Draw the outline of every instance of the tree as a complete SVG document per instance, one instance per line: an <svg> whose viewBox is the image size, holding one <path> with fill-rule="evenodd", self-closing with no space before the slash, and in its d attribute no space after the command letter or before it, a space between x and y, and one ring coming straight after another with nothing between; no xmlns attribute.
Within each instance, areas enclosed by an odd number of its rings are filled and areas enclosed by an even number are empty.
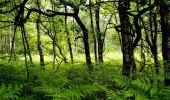
<svg viewBox="0 0 170 100"><path fill-rule="evenodd" d="M169 6L167 2L167 0L161 0L160 2L159 0L160 8L161 23L162 37L162 55L164 63L164 69L165 81L165 85L168 86L170 85L170 33L169 35L170 31L170 25L169 20L170 22L170 16L169 18L170 14L170 11L168 6Z"/></svg>
<svg viewBox="0 0 170 100"><path fill-rule="evenodd" d="M102 34L100 30L100 2L99 4L100 0L97 0L97 4L95 13L96 23L96 32L97 36L98 50L98 58L99 62L103 62L103 47L102 38Z"/></svg>
<svg viewBox="0 0 170 100"><path fill-rule="evenodd" d="M96 35L94 27L93 13L92 7L93 9L92 2L93 4L92 0L89 0L89 3L90 7L89 5L90 10L90 14L91 26L91 32L93 36L93 44L94 42L93 46L94 50L95 61L97 62L98 61L97 50L97 44Z"/></svg>
<svg viewBox="0 0 170 100"><path fill-rule="evenodd" d="M134 53L133 44L132 46L133 42L132 37L131 28L129 20L129 17L127 13L126 14L127 10L131 9L130 8L130 1L128 0L119 0L119 10L118 8L119 12L120 22L121 26L120 24L121 30L122 45L123 61L123 69L122 71L123 75L129 76L132 68L134 70L136 66L135 64Z"/></svg>
<svg viewBox="0 0 170 100"><path fill-rule="evenodd" d="M44 58L42 47L41 40L40 26L41 18L41 14L38 14L37 17L36 27L37 29L37 45L39 53L40 59L40 67L43 71L45 69ZM40 11L40 0L37 0L37 6Z"/></svg>
<svg viewBox="0 0 170 100"><path fill-rule="evenodd" d="M73 58L72 45L71 46L70 34L68 29L68 25L67 16L65 16L65 29L67 36L67 41L69 48L70 56L72 65L74 63ZM67 13L67 7L65 5L65 13Z"/></svg>

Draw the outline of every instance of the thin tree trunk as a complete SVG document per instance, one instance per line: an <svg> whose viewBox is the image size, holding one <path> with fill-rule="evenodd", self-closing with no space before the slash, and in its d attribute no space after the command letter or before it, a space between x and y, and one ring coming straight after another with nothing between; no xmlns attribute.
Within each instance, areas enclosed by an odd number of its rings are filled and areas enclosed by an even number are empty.
<svg viewBox="0 0 170 100"><path fill-rule="evenodd" d="M152 42L150 48L151 46L151 52L152 52L155 65L155 68L157 75L159 72L158 66L159 67L158 62L158 58L157 54L158 56L157 49L157 25L156 18L155 14L153 18L152 14L153 16L151 8L149 12L150 14L149 18L150 26L150 30L151 40ZM153 33L153 22L154 20L155 32L156 33ZM151 0L149 0L149 7L151 4Z"/></svg>
<svg viewBox="0 0 170 100"><path fill-rule="evenodd" d="M67 34L67 42L69 47L69 51L71 60L72 65L74 63L73 59L73 55L71 43L70 36L68 29L67 22L67 16L65 16L65 30ZM65 11L67 14L67 7L65 5Z"/></svg>
<svg viewBox="0 0 170 100"><path fill-rule="evenodd" d="M12 46L10 52L10 59L8 60L11 60L14 54L15 57L15 47L14 49L15 45L15 41L16 35L17 27L18 26L14 25L14 34L12 40Z"/></svg>
<svg viewBox="0 0 170 100"><path fill-rule="evenodd" d="M141 36L141 46L140 44L141 50L141 61L140 68L139 72L142 72L145 67L146 61L144 48L145 44L144 43L143 36ZM138 12L140 8L139 6L139 2L136 0L136 6L137 4L136 8Z"/></svg>
<svg viewBox="0 0 170 100"><path fill-rule="evenodd" d="M43 70L45 69L44 58L43 52L41 44L41 37L40 28L41 16L39 13L37 16L36 29L37 27L37 45L40 58L40 69ZM37 8L40 9L40 0L37 0Z"/></svg>
<svg viewBox="0 0 170 100"><path fill-rule="evenodd" d="M74 40L74 53L76 54L78 51L77 44L76 33L75 29L76 25L73 17L73 28L72 32L73 30Z"/></svg>
<svg viewBox="0 0 170 100"><path fill-rule="evenodd" d="M57 43L56 45L59 51L61 56L62 56L64 63L67 63L67 59L65 55L63 53L61 48Z"/></svg>
<svg viewBox="0 0 170 100"><path fill-rule="evenodd" d="M140 72L142 72L145 67L146 61L144 47L144 42L142 36L141 38L141 67L139 71Z"/></svg>
<svg viewBox="0 0 170 100"><path fill-rule="evenodd" d="M27 48L26 48L24 35L25 29L24 31L22 27L21 29L22 33L22 38L24 50L25 63L26 71L27 77L27 81L29 81L29 69L27 63Z"/></svg>
<svg viewBox="0 0 170 100"><path fill-rule="evenodd" d="M100 30L100 5L97 1L96 12L96 30L97 34L98 46L98 56L99 62L103 62L103 51L102 38L102 34Z"/></svg>
<svg viewBox="0 0 170 100"><path fill-rule="evenodd" d="M156 14L154 14L153 18L155 30L155 32L153 40L153 47L152 52L154 57L154 61L155 65L156 73L159 74L159 65L158 56L158 52L157 47L158 49L157 42L157 34L158 34L157 30L158 32L157 27L157 21L156 16L157 18Z"/></svg>
<svg viewBox="0 0 170 100"><path fill-rule="evenodd" d="M52 41L53 47L53 70L55 70L55 66L56 68L55 63L57 60L58 62L56 55L57 55L56 52L56 39L57 31L56 31L54 18L52 18L52 22L54 33L53 32L54 36L53 34L52 39L53 43ZM52 10L55 10L55 6L53 5L53 1L51 0L52 8ZM51 22L50 24L50 30L51 28ZM50 36L50 33L49 34Z"/></svg>
<svg viewBox="0 0 170 100"><path fill-rule="evenodd" d="M97 52L97 44L96 35L94 29L93 19L92 6L92 2L93 1L89 0L90 9L90 13L91 25L91 32L93 35L93 40L94 44L93 42L94 51L95 61L96 63L98 61Z"/></svg>
<svg viewBox="0 0 170 100"><path fill-rule="evenodd" d="M33 64L32 55L31 57L30 47L27 39L27 35L26 35L24 23L23 23L21 27L22 28L25 41L28 55L30 60L31 64Z"/></svg>
<svg viewBox="0 0 170 100"><path fill-rule="evenodd" d="M53 69L55 69L55 65L56 57L56 38L53 38Z"/></svg>
<svg viewBox="0 0 170 100"><path fill-rule="evenodd" d="M39 30L40 26L40 15L38 15L37 24L36 22L37 32L37 45L39 53L40 59L40 67L43 71L45 69L44 58L44 57L42 49L40 35L41 37L40 32L40 28Z"/></svg>
<svg viewBox="0 0 170 100"><path fill-rule="evenodd" d="M5 41L4 39L4 44L0 44L1 49L0 52L3 53L4 51L4 49L3 49L5 46ZM3 41L2 28L0 29L1 31L0 33L1 41ZM6 39L6 36L3 38Z"/></svg>

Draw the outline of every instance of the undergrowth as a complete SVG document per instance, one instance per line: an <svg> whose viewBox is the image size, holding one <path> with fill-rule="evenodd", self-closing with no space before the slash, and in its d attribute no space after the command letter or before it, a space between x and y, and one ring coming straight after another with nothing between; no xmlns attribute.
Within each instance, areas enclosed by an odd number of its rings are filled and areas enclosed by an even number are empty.
<svg viewBox="0 0 170 100"><path fill-rule="evenodd" d="M121 64L118 62L107 62L103 64L94 65L94 70L89 72L85 64L78 64L70 65L72 64L61 65L59 69L55 70L52 69L52 64L46 64L46 70L39 70L38 63L33 66L29 63L29 68L30 78L28 82L26 79L26 72L24 63L19 63L15 62L9 63L4 61L1 65L0 70L0 100L170 100L170 87L164 87L163 82L163 73L161 69L160 72L162 72L158 75L151 73L150 68L155 66L147 66L143 72L138 72L132 77L126 77L121 75Z"/></svg>

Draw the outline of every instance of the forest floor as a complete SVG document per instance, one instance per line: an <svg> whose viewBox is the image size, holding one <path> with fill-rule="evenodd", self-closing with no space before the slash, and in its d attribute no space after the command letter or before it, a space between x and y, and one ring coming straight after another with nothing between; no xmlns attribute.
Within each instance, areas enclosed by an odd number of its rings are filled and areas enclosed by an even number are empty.
<svg viewBox="0 0 170 100"><path fill-rule="evenodd" d="M170 91L169 87L164 88L163 81L163 71L160 67L160 74L156 75L153 71L154 65L153 63L146 65L144 72L138 72L131 77L125 77L121 75L122 65L122 56L120 56L120 53L108 53L104 54L105 58L104 63L96 64L94 62L94 69L89 71L84 60L85 59L83 55L76 55L75 62L73 65L69 63L67 64L62 64L57 68L53 69L53 66L51 60L50 62L51 56L45 56L46 66L46 70L40 70L38 56L33 56L34 62L34 67L28 62L29 81L27 78L26 70L23 57L10 62L7 60L0 60L0 100L10 99L29 100L134 100L132 99L139 100L147 100L154 99L159 100L161 97L161 100L168 100L170 95ZM137 66L141 66L138 63Z"/></svg>

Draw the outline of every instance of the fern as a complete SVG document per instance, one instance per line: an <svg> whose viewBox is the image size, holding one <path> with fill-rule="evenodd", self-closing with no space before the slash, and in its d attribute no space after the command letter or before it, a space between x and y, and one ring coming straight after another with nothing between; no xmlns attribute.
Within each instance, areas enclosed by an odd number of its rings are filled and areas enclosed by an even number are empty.
<svg viewBox="0 0 170 100"><path fill-rule="evenodd" d="M160 90L160 92L162 99L166 100L170 100L170 87L165 87L164 89Z"/></svg>
<svg viewBox="0 0 170 100"><path fill-rule="evenodd" d="M18 100L19 99L20 91L22 90L22 86L15 85L14 87L14 89L10 83L7 87L4 83L3 83L0 88L0 98L1 100L12 99L13 100L14 99Z"/></svg>
<svg viewBox="0 0 170 100"><path fill-rule="evenodd" d="M149 79L150 78L144 77L146 78L139 78L135 80L132 81L132 84L133 86L142 90L144 90L144 92L147 92L151 87L151 83Z"/></svg>
<svg viewBox="0 0 170 100"><path fill-rule="evenodd" d="M51 97L55 100L64 100L62 99L67 100L81 100L81 98L84 98L91 95L95 95L96 92L102 90L100 89L98 84L94 83L95 84L79 85L70 85L69 88L59 87L55 87L57 88L47 86L45 87L46 86L40 87L38 87L34 89L35 92L39 92L44 93L46 97Z"/></svg>
<svg viewBox="0 0 170 100"><path fill-rule="evenodd" d="M113 83L111 84L115 87L113 88L107 88L104 90L108 93L107 94L108 99L112 98L115 99L122 100L135 98L135 100L148 100L155 97L155 96L158 92L158 87L157 82L155 79L154 82L151 82L151 78L150 80L149 78L145 76L146 77L139 77L136 79L127 78L127 77L119 75L115 75L113 79Z"/></svg>

